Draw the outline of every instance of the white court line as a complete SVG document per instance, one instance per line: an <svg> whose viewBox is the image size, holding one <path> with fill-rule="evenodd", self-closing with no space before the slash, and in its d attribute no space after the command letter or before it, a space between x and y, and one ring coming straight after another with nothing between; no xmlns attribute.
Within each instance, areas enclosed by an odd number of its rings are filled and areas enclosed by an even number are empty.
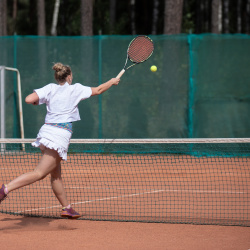
<svg viewBox="0 0 250 250"><path fill-rule="evenodd" d="M49 209L54 208L61 207L61 205L55 205L57 206L46 207L33 209L20 211L14 212L14 214L17 214L25 212L29 212L41 210Z"/></svg>
<svg viewBox="0 0 250 250"><path fill-rule="evenodd" d="M184 189L186 190L180 189L162 189L156 191L167 192L174 192L199 193L210 193L227 194L248 194L248 192L236 191L217 190L200 190ZM135 190L132 188L121 188L103 187L83 187L73 186L69 187L65 186L65 189L80 189L105 190L112 190L110 189L117 190ZM51 189L51 186L35 186L38 188L44 188ZM141 191L146 191L148 192L153 191L144 189Z"/></svg>
<svg viewBox="0 0 250 250"><path fill-rule="evenodd" d="M146 192L141 193L137 193L125 195L118 196L108 197L97 199L80 202L75 203L71 203L74 205L90 203L98 201L110 200L115 199L130 197L143 195L148 194L158 193L163 192L174 192L199 193L210 193L229 194L245 194L245 192L232 192L224 191L206 190L169 190L171 189L167 190L162 189L164 190L154 190ZM61 207L61 205L56 205L58 206L53 206L49 207L32 209L29 210L19 211L15 213L29 212L48 209L59 207Z"/></svg>
<svg viewBox="0 0 250 250"><path fill-rule="evenodd" d="M122 198L128 197L141 195L146 194L154 193L158 192L162 192L162 190L156 190L156 191L141 193L132 194L128 195L116 196L112 197L108 197L99 199L84 201L82 202L72 203L73 205L78 204L92 203L92 202L108 200ZM43 208L39 208L27 210L15 212L17 213L28 212L41 210L54 208L57 207L62 207L59 205L55 206L47 207Z"/></svg>

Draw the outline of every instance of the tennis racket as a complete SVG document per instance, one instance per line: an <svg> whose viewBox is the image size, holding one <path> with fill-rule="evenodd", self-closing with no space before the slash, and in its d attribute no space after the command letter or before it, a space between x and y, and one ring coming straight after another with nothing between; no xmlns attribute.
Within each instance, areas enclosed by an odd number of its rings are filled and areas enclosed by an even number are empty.
<svg viewBox="0 0 250 250"><path fill-rule="evenodd" d="M117 78L121 78L121 77L125 72L125 71L134 66L137 64L144 62L153 54L154 48L154 44L152 40L149 37L145 36L138 36L132 40L128 46L127 55L126 61L124 67L116 77ZM128 58L133 64L129 66L126 68L128 62Z"/></svg>

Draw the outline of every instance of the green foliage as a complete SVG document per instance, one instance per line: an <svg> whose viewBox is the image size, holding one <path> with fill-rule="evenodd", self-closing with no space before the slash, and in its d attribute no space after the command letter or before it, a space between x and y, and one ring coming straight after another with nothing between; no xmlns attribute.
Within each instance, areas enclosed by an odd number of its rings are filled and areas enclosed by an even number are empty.
<svg viewBox="0 0 250 250"><path fill-rule="evenodd" d="M182 32L185 33L194 33L195 29L195 0L189 0L184 3L183 13L182 24Z"/></svg>
<svg viewBox="0 0 250 250"><path fill-rule="evenodd" d="M116 7L115 12L116 20L112 26L110 22L110 0L95 0L93 7L93 27L94 35L98 35L100 32L104 35L118 34L123 35L130 35L132 31L131 28L131 21L132 10L130 1L122 1L116 0ZM182 27L182 33L205 33L210 32L211 28L212 5L212 1L204 0L200 1L194 0L183 0ZM17 7L17 20L13 19L13 0L7 0L8 16L8 34L11 35L15 34L20 35L37 35L37 1L31 0L19 0ZM57 35L62 36L79 36L81 33L81 0L61 0L60 4L57 28ZM135 0L135 25L137 34L152 34L152 26L154 3L152 0ZM241 18L241 27L242 33L248 33L250 17L246 7L247 1L241 1L240 11L238 11L238 5L239 1L229 0L229 33L237 33L237 24L238 14ZM50 32L52 23L55 0L45 0L46 26L47 35L50 35ZM157 23L157 34L162 34L164 27L164 16L165 0L159 0ZM222 18L225 18L224 8L222 10Z"/></svg>

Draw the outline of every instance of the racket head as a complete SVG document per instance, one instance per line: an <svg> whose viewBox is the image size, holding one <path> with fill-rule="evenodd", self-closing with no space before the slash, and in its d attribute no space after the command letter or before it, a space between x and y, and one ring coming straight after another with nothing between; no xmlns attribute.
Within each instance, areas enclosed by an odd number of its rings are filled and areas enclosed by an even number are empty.
<svg viewBox="0 0 250 250"><path fill-rule="evenodd" d="M141 63L145 61L153 54L154 48L154 44L152 40L147 36L139 35L141 36L138 36L131 41L128 47L127 53L129 58L131 62L136 63Z"/></svg>

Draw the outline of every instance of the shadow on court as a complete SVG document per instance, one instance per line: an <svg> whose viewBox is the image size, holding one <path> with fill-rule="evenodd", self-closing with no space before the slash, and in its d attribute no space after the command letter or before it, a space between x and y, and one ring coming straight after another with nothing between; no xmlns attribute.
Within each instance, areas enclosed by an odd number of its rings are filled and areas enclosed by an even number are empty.
<svg viewBox="0 0 250 250"><path fill-rule="evenodd" d="M77 228L70 226L65 223L66 219L62 220L64 222L55 226L52 222L56 220L55 219L47 218L27 217L12 217L14 218L5 217L0 220L0 226L0 231L12 230L33 231L44 231L42 230L51 231L72 230L78 229ZM2 226L1 224L3 224L2 222L6 222L4 223L7 226Z"/></svg>
<svg viewBox="0 0 250 250"><path fill-rule="evenodd" d="M29 250L33 249L40 250L52 250L56 249L65 250L71 249L106 250L150 250L154 249L161 250L198 250L202 249L225 250L244 250L249 249L250 243L250 227L199 225L153 223L120 222L100 221L76 220L58 219L33 217L23 217L0 213L0 250Z"/></svg>

